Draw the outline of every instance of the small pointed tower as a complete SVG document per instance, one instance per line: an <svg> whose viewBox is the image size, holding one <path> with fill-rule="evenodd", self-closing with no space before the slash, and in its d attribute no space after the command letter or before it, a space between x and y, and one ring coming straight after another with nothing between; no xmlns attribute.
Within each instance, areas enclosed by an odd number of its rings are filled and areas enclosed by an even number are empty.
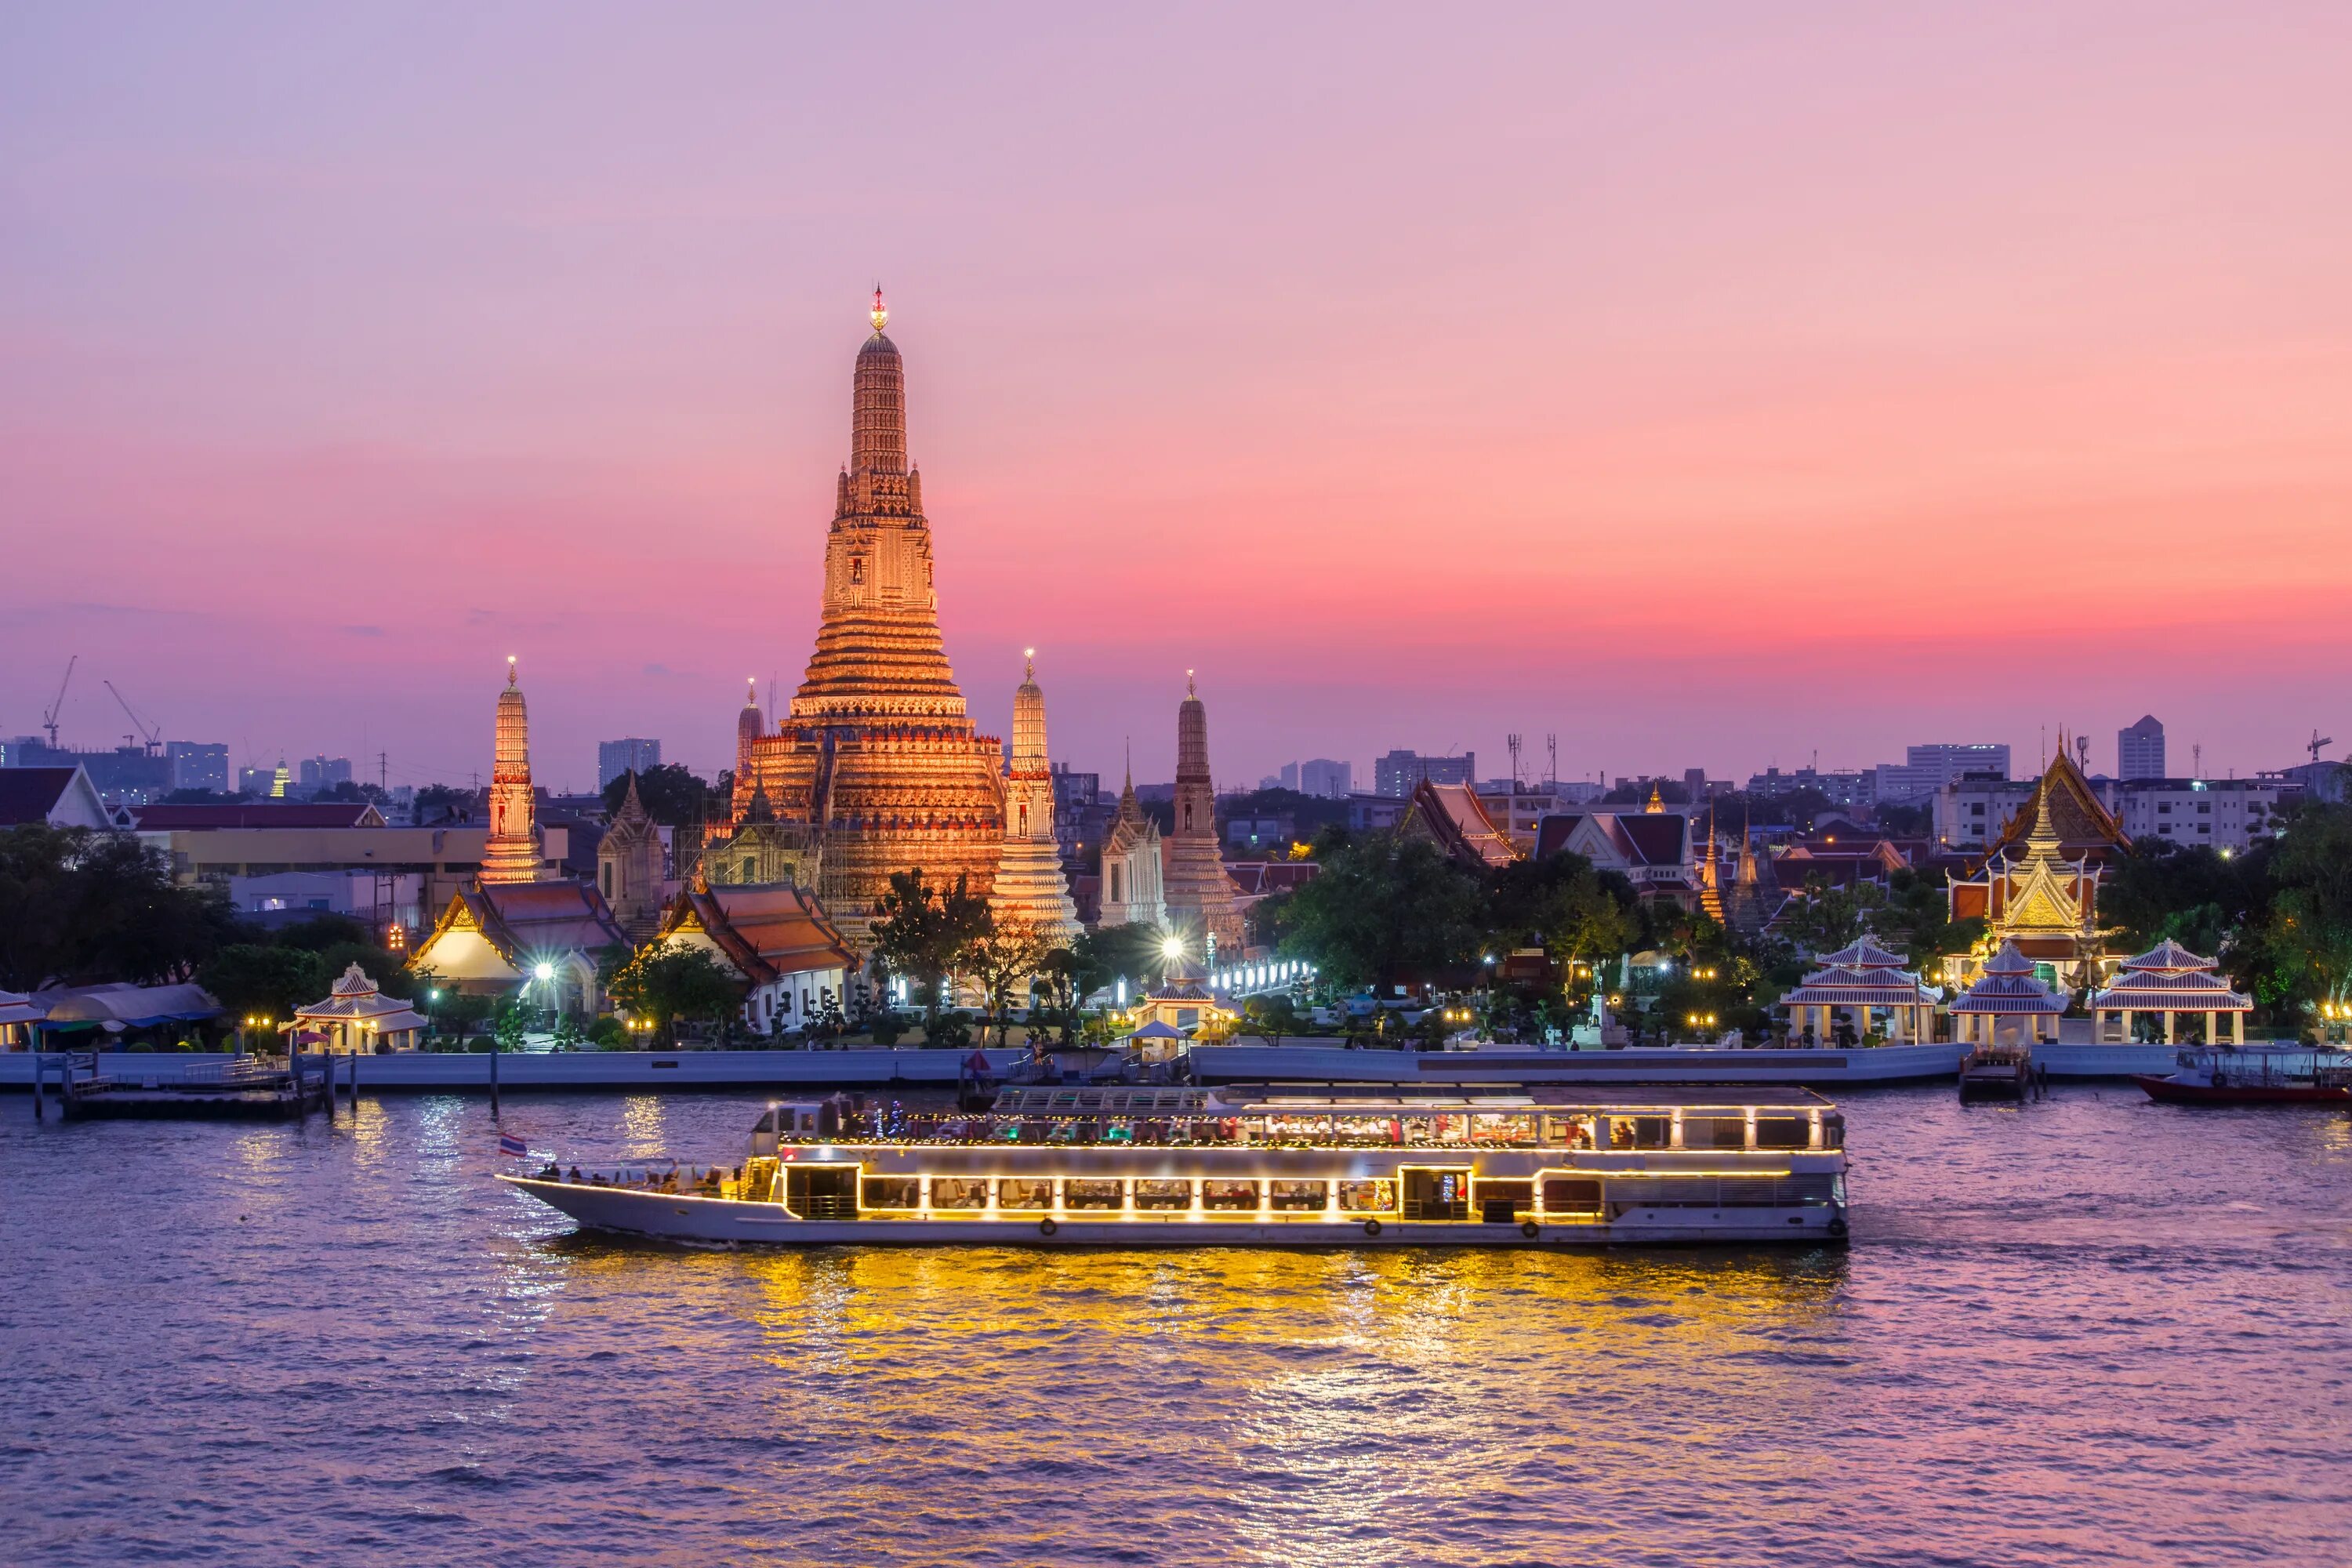
<svg viewBox="0 0 2352 1568"><path fill-rule="evenodd" d="M626 792L597 848L599 887L617 922L637 943L649 940L657 927L664 905L660 832L643 804L637 785L637 775L634 769L628 773Z"/></svg>
<svg viewBox="0 0 2352 1568"><path fill-rule="evenodd" d="M1104 839L1100 854L1100 926L1106 929L1131 923L1165 928L1169 922L1163 894L1162 841L1155 820L1142 810L1133 785L1130 754L1116 816Z"/></svg>
<svg viewBox="0 0 2352 1568"><path fill-rule="evenodd" d="M484 885L531 882L541 879L541 857L528 749L528 721L524 697L519 689L516 661L510 655L508 687L499 694L497 706L494 766L488 801L489 830L478 880Z"/></svg>
<svg viewBox="0 0 2352 1568"><path fill-rule="evenodd" d="M764 717L757 698L756 678L747 677L747 694L745 703L739 713L736 772L734 776L740 781L754 780L757 771L754 751L765 730Z"/></svg>
<svg viewBox="0 0 2352 1568"><path fill-rule="evenodd" d="M1054 826L1054 796L1043 693L1034 679L1034 649L1024 650L1024 679L1015 693L1012 753L1006 771L1005 823L1002 851L989 901L999 921L1028 924L1056 947L1074 942L1082 930L1063 871Z"/></svg>
<svg viewBox="0 0 2352 1568"><path fill-rule="evenodd" d="M1229 957L1238 957L1243 944L1243 925L1232 880L1224 870L1215 816L1213 783L1209 758L1205 707L1198 696L1192 672L1188 670L1188 693L1180 706L1174 830L1168 842L1163 893L1172 928L1183 935L1193 952L1206 961L1209 940Z"/></svg>
<svg viewBox="0 0 2352 1568"><path fill-rule="evenodd" d="M1699 900L1701 909L1719 923L1725 921L1726 912L1720 882L1718 859L1714 831L1714 809L1711 803L1708 809L1699 868L1700 874Z"/></svg>

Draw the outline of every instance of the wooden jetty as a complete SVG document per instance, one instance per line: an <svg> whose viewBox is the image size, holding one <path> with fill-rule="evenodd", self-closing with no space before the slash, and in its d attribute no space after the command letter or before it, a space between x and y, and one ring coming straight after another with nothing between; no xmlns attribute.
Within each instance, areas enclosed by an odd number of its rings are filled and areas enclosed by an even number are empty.
<svg viewBox="0 0 2352 1568"><path fill-rule="evenodd" d="M232 1121L295 1121L323 1109L332 1117L338 1077L337 1058L328 1058L276 1066L247 1056L190 1067L168 1076L142 1072L139 1056L79 1052L39 1055L33 1067L35 1119L41 1120L53 1101L62 1121L131 1119ZM351 1076L355 1104L357 1058L352 1058Z"/></svg>

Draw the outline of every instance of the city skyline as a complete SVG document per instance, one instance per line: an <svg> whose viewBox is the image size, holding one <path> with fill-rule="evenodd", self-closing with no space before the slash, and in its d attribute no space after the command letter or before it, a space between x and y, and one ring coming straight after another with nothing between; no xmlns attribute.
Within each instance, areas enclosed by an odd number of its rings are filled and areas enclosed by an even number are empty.
<svg viewBox="0 0 2352 1568"><path fill-rule="evenodd" d="M116 28L64 14L0 20L11 222L0 235L0 464L21 591L0 631L0 734L36 732L68 655L83 657L62 738L100 747L121 734L104 677L175 738L228 742L232 765L389 751L394 784L488 775L481 709L511 653L530 675L542 781L585 788L600 740L648 735L706 776L726 762L743 676L790 692L814 629L829 491L842 458L837 370L878 271L913 372L912 452L926 466L950 657L983 731L1006 733L1023 647L1037 647L1060 758L1109 774L1131 736L1139 777L1171 778L1183 669L1199 668L1223 782L1247 784L1295 759L1473 750L1498 775L1506 731L1560 734L1562 775L1871 766L1923 740L2007 741L2021 768L2071 726L2109 772L2115 731L2149 710L2215 775L2290 765L2340 710L2352 314L2337 293L2352 229L2311 193L2344 183L2344 140L2321 133L2341 16L2216 19L2136 7L2114 16L1952 19L1524 19L1507 54L1369 13L1344 28L1263 20L1240 52L1227 28L1083 18L1013 59L977 18L928 17L887 46L903 101L882 121L862 113L871 39L846 19L651 30L585 16L552 40L515 18L467 20L463 39L347 16Z"/></svg>

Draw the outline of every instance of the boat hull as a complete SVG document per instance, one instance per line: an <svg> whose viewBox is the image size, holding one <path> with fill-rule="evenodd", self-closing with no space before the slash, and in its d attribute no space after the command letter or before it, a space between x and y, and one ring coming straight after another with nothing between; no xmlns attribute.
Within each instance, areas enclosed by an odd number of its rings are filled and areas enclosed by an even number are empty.
<svg viewBox="0 0 2352 1568"><path fill-rule="evenodd" d="M588 1229L692 1244L775 1247L824 1247L846 1245L1166 1247L1600 1247L1631 1245L1839 1245L1846 1236L1843 1207L1815 1205L1801 1211L1631 1207L1606 1220L1551 1219L1517 1223L1429 1223L1311 1216L1253 1220L1186 1214L1092 1219L1073 1213L961 1219L932 1215L832 1221L801 1220L776 1204L719 1199L502 1175L498 1179L566 1214Z"/></svg>
<svg viewBox="0 0 2352 1568"><path fill-rule="evenodd" d="M2239 1084L2185 1081L2172 1078L2134 1076L2134 1080L2156 1101L2171 1104L2316 1104L2352 1106L2352 1088L2335 1086Z"/></svg>

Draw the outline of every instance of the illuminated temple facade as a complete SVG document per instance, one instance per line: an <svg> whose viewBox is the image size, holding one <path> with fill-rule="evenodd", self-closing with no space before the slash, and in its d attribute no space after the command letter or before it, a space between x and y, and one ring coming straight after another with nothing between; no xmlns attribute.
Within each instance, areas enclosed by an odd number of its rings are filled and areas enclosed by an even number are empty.
<svg viewBox="0 0 2352 1568"><path fill-rule="evenodd" d="M977 732L949 665L939 625L930 536L921 502L920 473L908 463L903 360L883 331L887 316L877 289L872 312L874 329L855 363L852 455L837 479L836 510L826 542L820 630L803 681L772 731L749 704L739 722L738 766L727 821L718 825L703 860L709 881L793 880L814 889L846 939L865 948L876 904L893 871L919 868L934 886L964 878L972 891L986 894L994 882L1005 822L1000 742Z"/></svg>
<svg viewBox="0 0 2352 1568"><path fill-rule="evenodd" d="M2046 981L2069 989L2102 983L2116 964L2098 925L2097 897L2106 862L2130 847L2128 839L2069 756L2063 742L2032 794L2001 830L1975 875L1948 882L1949 919L1981 918L1987 932L1972 952L1948 957L1945 979L1963 985L1973 981L1990 957L2011 946Z"/></svg>

